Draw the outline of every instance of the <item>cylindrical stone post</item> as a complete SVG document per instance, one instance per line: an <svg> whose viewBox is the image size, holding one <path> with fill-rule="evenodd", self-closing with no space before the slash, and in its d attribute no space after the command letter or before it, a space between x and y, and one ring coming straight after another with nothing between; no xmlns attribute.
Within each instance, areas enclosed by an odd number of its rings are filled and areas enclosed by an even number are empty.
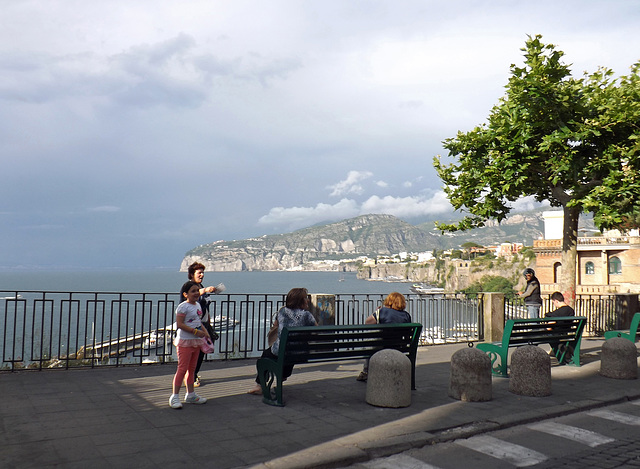
<svg viewBox="0 0 640 469"><path fill-rule="evenodd" d="M452 398L468 402L477 402L488 401L492 399L492 389L491 360L487 354L475 348L468 348L459 350L453 354L451 359L450 378L448 394Z"/></svg>
<svg viewBox="0 0 640 469"><path fill-rule="evenodd" d="M602 347L601 354L601 363L600 374L605 377L617 379L637 379L638 374L637 353L636 345L628 339L619 337L613 337L605 341Z"/></svg>
<svg viewBox="0 0 640 469"><path fill-rule="evenodd" d="M551 361L549 355L539 347L531 345L519 347L512 354L511 361L509 391L515 394L526 396L539 397L547 396L551 395Z"/></svg>
<svg viewBox="0 0 640 469"><path fill-rule="evenodd" d="M371 358L369 363L366 396L366 402L375 406L397 408L410 406L411 402L411 361L407 356L397 350L389 349L385 349L375 353Z"/></svg>

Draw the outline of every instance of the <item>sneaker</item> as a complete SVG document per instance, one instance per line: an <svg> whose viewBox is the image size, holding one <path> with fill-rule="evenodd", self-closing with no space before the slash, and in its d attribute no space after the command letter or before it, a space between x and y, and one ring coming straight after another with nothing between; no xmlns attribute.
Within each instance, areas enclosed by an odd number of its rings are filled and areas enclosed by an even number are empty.
<svg viewBox="0 0 640 469"><path fill-rule="evenodd" d="M178 395L173 395L175 396L170 397L169 402L170 407L174 409L181 409L182 407L182 403L181 403Z"/></svg>
<svg viewBox="0 0 640 469"><path fill-rule="evenodd" d="M201 379L200 376L196 376L195 380L194 381L194 387L200 387L201 383Z"/></svg>
<svg viewBox="0 0 640 469"><path fill-rule="evenodd" d="M363 371L363 372L360 373L356 379L358 381L366 382L368 378L368 373Z"/></svg>
<svg viewBox="0 0 640 469"><path fill-rule="evenodd" d="M194 395L190 397L185 397L184 403L193 404L205 404L207 401L207 399L198 395L194 393Z"/></svg>

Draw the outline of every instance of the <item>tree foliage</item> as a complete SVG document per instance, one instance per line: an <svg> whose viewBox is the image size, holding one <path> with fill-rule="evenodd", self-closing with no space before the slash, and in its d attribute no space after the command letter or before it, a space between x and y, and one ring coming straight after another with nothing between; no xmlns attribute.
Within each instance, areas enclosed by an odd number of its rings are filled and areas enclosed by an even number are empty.
<svg viewBox="0 0 640 469"><path fill-rule="evenodd" d="M533 196L538 202L547 201L554 207L563 207L565 216L563 251L576 250L578 214L591 211L599 229L618 227L629 221L631 215L640 213L640 105L640 63L633 64L629 75L615 78L612 70L603 68L579 78L573 78L569 67L562 60L564 54L553 45L543 43L538 35L525 41L523 66L512 65L505 96L491 109L487 122L443 142L452 162L443 162L440 156L434 158L434 166L444 184L444 189L454 208L465 213L465 217L457 224L436 224L440 229L453 231L481 227L487 219L503 220L509 213L513 202L524 196Z"/></svg>

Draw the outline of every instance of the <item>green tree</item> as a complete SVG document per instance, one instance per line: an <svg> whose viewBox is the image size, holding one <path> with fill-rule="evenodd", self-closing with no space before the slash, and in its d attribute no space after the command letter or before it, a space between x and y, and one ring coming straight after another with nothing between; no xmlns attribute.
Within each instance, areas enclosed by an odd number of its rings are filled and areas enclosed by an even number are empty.
<svg viewBox="0 0 640 469"><path fill-rule="evenodd" d="M480 292L500 292L504 293L506 298L513 299L515 296L514 284L509 280L501 276L483 276L480 280L474 283L467 288L463 290L464 293L470 295L476 294Z"/></svg>
<svg viewBox="0 0 640 469"><path fill-rule="evenodd" d="M532 196L538 201L549 201L552 207L562 207L564 213L562 271L561 285L572 300L575 294L578 216L583 212L592 212L599 229L616 227L629 220L629 215L640 212L640 177L640 63L633 64L630 75L614 78L611 70L602 68L579 79L571 77L570 68L561 61L564 54L553 45L541 43L541 36L528 37L524 49L524 67L513 65L505 96L492 108L487 123L443 141L453 162L446 164L439 156L434 159L434 166L445 185L444 189L454 208L467 213L458 224L436 224L440 229L453 231L483 226L487 219L503 220L511 210L511 203L524 196Z"/></svg>

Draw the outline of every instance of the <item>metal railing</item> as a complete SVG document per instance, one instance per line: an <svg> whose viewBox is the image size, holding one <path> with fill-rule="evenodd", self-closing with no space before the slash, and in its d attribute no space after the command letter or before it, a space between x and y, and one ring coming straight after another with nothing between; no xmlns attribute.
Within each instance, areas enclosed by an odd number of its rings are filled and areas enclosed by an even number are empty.
<svg viewBox="0 0 640 469"><path fill-rule="evenodd" d="M89 367L131 365L172 362L176 360L173 338L175 333L174 314L179 299L176 293L61 292L0 290L0 348L2 355L0 370ZM274 315L285 303L285 294L211 295L210 313L212 325L220 336L215 345L215 352L208 355L207 359L234 359L258 357L267 345L267 333ZM480 309L478 300L460 295L440 295L407 295L407 309L414 321L423 324L421 345L477 340ZM360 324L382 304L385 295L357 294L335 294L334 317L335 324Z"/></svg>
<svg viewBox="0 0 640 469"><path fill-rule="evenodd" d="M585 336L603 336L605 331L618 328L619 315L616 306L616 295L577 295L573 306L577 316L587 316L587 323L584 333ZM521 299L505 300L505 321L510 319L527 318L527 310ZM549 297L543 298L543 304L539 316L544 317L546 313L552 311L554 307Z"/></svg>

